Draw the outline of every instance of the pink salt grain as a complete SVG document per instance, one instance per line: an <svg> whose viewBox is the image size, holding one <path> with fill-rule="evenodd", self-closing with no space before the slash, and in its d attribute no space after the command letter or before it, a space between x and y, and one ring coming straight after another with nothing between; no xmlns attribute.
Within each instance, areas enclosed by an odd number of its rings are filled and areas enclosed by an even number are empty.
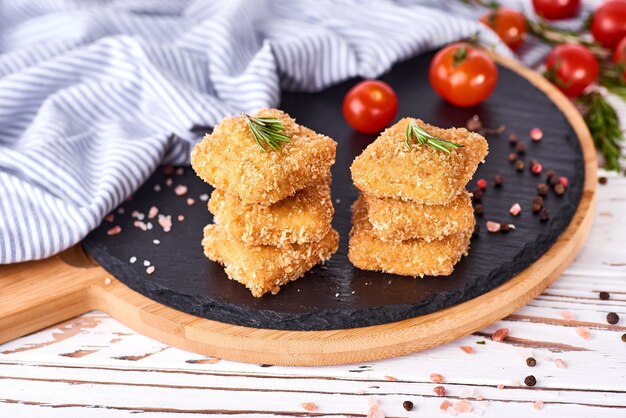
<svg viewBox="0 0 626 418"><path fill-rule="evenodd" d="M462 413L466 413L471 412L472 408L468 400L462 400L454 404L454 410L457 412Z"/></svg>
<svg viewBox="0 0 626 418"><path fill-rule="evenodd" d="M463 351L468 354L472 354L474 353L474 349L470 346L460 346L459 348Z"/></svg>
<svg viewBox="0 0 626 418"><path fill-rule="evenodd" d="M511 215L516 216L518 216L521 212L522 209L519 203L514 203L511 207L509 211Z"/></svg>
<svg viewBox="0 0 626 418"><path fill-rule="evenodd" d="M188 198L187 201L187 205L190 206L194 205L196 201L192 198Z"/></svg>
<svg viewBox="0 0 626 418"><path fill-rule="evenodd" d="M112 236L121 233L122 229L120 226L115 226L107 230L107 235Z"/></svg>
<svg viewBox="0 0 626 418"><path fill-rule="evenodd" d="M533 404L534 409L539 410L541 410L544 406L544 402L539 400L537 402L536 400Z"/></svg>
<svg viewBox="0 0 626 418"><path fill-rule="evenodd" d="M148 218L150 219L154 219L158 214L159 213L159 209L155 206L152 206L149 210L148 214Z"/></svg>
<svg viewBox="0 0 626 418"><path fill-rule="evenodd" d="M537 128L534 128L530 130L530 138L534 141L538 141L542 139L543 135L543 133L541 129Z"/></svg>
<svg viewBox="0 0 626 418"><path fill-rule="evenodd" d="M171 229L172 225L171 216L169 215L167 216L161 215L158 216L158 221L159 225L163 228L164 232L169 232Z"/></svg>
<svg viewBox="0 0 626 418"><path fill-rule="evenodd" d="M177 185L174 190L175 194L178 196L182 196L186 194L188 190L187 186L183 185Z"/></svg>
<svg viewBox="0 0 626 418"><path fill-rule="evenodd" d="M576 331L579 336L584 339L587 340L591 338L591 334L589 330L586 327L580 326L576 328Z"/></svg>
<svg viewBox="0 0 626 418"><path fill-rule="evenodd" d="M183 222L185 219L184 215L178 215L177 219L179 222Z"/></svg>
<svg viewBox="0 0 626 418"><path fill-rule="evenodd" d="M433 392L439 397L441 397L445 396L446 392L445 387L443 386L437 386L433 388Z"/></svg>
<svg viewBox="0 0 626 418"><path fill-rule="evenodd" d="M499 222L487 221L486 226L488 231L494 233L499 232L501 228L501 224Z"/></svg>
<svg viewBox="0 0 626 418"><path fill-rule="evenodd" d="M498 384L497 387L497 389L502 390L504 390L505 386L502 384Z"/></svg>
<svg viewBox="0 0 626 418"><path fill-rule="evenodd" d="M146 268L146 273L148 274L152 274L155 270L155 266L150 266Z"/></svg>
<svg viewBox="0 0 626 418"><path fill-rule="evenodd" d="M440 406L440 410L441 410L445 412L452 404L447 400L444 400Z"/></svg>
<svg viewBox="0 0 626 418"><path fill-rule="evenodd" d="M315 411L317 408L315 403L313 402L305 402L301 404L301 406L302 408L307 411Z"/></svg>
<svg viewBox="0 0 626 418"><path fill-rule="evenodd" d="M393 376L385 375L384 378L385 380L390 381L395 381L399 380L397 378Z"/></svg>
<svg viewBox="0 0 626 418"><path fill-rule="evenodd" d="M431 382L438 383L443 383L444 381L444 377L440 374L436 373L432 373L430 376L430 378Z"/></svg>
<svg viewBox="0 0 626 418"><path fill-rule="evenodd" d="M566 364L563 360L559 358L560 359L555 359L554 362L555 366L561 368L566 368Z"/></svg>
<svg viewBox="0 0 626 418"><path fill-rule="evenodd" d="M575 319L575 314L570 311L565 311L565 310L560 312L560 316L565 320L567 321L571 321Z"/></svg>
<svg viewBox="0 0 626 418"><path fill-rule="evenodd" d="M502 342L509 334L509 329L507 328L503 328L496 330L492 335L492 341L498 342Z"/></svg>

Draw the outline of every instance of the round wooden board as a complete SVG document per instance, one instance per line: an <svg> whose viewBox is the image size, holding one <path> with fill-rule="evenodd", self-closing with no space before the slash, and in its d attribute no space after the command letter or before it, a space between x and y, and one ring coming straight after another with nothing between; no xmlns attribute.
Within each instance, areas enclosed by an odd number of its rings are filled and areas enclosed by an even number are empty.
<svg viewBox="0 0 626 418"><path fill-rule="evenodd" d="M579 113L570 101L540 75L511 60L497 57L500 64L516 72L546 94L563 113L577 134L584 157L585 179L581 200L572 221L554 245L527 269L497 288L471 300L434 313L388 324L349 329L324 331L291 331L260 329L226 324L201 318L164 306L131 290L89 259L80 246L46 260L0 267L0 342L7 341L95 309L104 311L139 332L174 346L206 355L232 360L263 364L312 366L352 363L391 357L432 347L476 331L508 315L535 297L559 276L581 248L590 230L593 217L597 179L595 150L589 133Z"/></svg>

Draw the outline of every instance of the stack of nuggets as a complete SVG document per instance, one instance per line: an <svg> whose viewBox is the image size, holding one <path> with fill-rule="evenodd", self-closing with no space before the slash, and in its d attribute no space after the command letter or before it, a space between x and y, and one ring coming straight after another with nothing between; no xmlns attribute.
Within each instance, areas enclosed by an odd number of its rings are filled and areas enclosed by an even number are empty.
<svg viewBox="0 0 626 418"><path fill-rule="evenodd" d="M475 223L470 194L465 190L465 186L488 153L488 142L480 135L461 128L443 129L428 125L417 119L405 118L386 130L356 158L351 167L353 181L361 193L353 208L353 227L350 234L349 259L358 268L410 276L439 275L448 275L452 273L454 266L467 251ZM462 145L449 153L421 144L413 145L408 151L405 145L406 126L413 121L436 138Z"/></svg>
<svg viewBox="0 0 626 418"><path fill-rule="evenodd" d="M331 139L298 124L284 112L274 109L262 109L255 117L278 118L284 126L284 134L291 138L279 150L265 151L257 145L244 116L226 118L194 148L191 158L193 168L201 178L215 187L208 204L209 210L214 216L214 223L206 226L202 243L206 257L223 265L228 277L245 285L256 298L268 292L276 294L282 285L300 277L315 265L330 258L338 246L338 233L330 226L334 211L330 194L330 168L335 161L336 143Z"/></svg>

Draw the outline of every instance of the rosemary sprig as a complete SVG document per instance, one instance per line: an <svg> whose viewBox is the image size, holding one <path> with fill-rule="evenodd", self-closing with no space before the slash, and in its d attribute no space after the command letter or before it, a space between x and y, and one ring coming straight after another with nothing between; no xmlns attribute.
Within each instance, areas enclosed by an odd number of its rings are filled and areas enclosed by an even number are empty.
<svg viewBox="0 0 626 418"><path fill-rule="evenodd" d="M284 134L284 126L280 120L276 118L259 117L255 117L242 113L242 116L247 120L248 126L256 142L263 151L268 151L268 147L275 151L280 149L284 142L290 142L291 138Z"/></svg>
<svg viewBox="0 0 626 418"><path fill-rule="evenodd" d="M416 142L421 145L427 145L435 149L448 153L450 153L452 149L463 147L463 145L451 142L434 137L418 125L415 121L411 121L407 126L405 137L405 146L409 151L411 148L411 144Z"/></svg>
<svg viewBox="0 0 626 418"><path fill-rule="evenodd" d="M543 20L535 21L527 18L527 25L529 32L544 42L555 45L566 44L578 44L586 47L595 55L601 59L606 59L611 55L611 51L603 47L598 43L584 39L580 34L553 26Z"/></svg>
<svg viewBox="0 0 626 418"><path fill-rule="evenodd" d="M603 155L605 162L606 170L620 171L620 159L623 157L620 142L624 141L624 137L620 127L619 118L615 110L599 92L594 91L578 99L579 103L584 106L584 118L596 146Z"/></svg>

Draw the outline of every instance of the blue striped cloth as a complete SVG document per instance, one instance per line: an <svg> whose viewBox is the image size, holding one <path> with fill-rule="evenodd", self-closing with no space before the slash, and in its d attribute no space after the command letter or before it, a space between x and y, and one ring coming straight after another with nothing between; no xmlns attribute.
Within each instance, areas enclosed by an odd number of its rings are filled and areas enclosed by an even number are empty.
<svg viewBox="0 0 626 418"><path fill-rule="evenodd" d="M393 63L476 33L499 53L511 55L494 34L475 21L484 9L467 6L456 0L373 1L289 0L0 0L0 264L45 258L73 245L101 223L103 217L135 191L161 163L186 164L192 145L200 139L189 131L193 125L213 126L225 116L279 104L280 90L315 91L354 76L374 78L390 68ZM520 5L529 12L527 0Z"/></svg>

